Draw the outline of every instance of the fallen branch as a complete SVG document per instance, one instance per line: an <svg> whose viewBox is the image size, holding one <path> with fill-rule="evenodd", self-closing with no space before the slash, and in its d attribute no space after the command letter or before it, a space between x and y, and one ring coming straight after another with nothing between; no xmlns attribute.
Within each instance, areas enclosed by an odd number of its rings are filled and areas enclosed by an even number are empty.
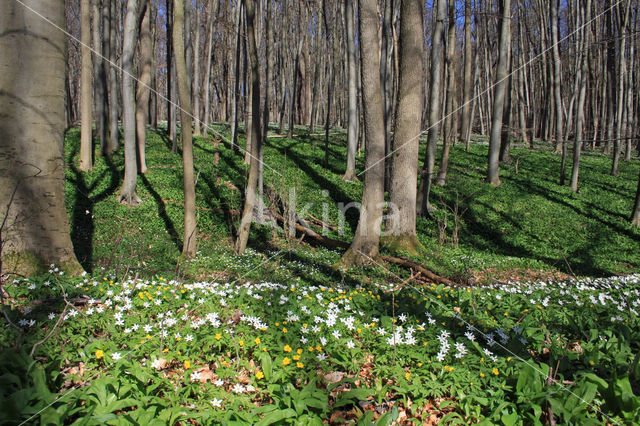
<svg viewBox="0 0 640 426"><path fill-rule="evenodd" d="M429 279L435 282L446 285L455 287L459 287L463 285L454 282L446 278L440 276L425 268L417 263L405 258L400 258L388 256L380 256L381 259L387 262L394 263L407 268L412 268L416 270Z"/></svg>
<svg viewBox="0 0 640 426"><path fill-rule="evenodd" d="M425 268L417 263L407 259L388 256L380 256L380 258L386 262L394 263L409 269L413 269L417 271L422 275L431 281L450 286L457 287L462 285L440 276ZM302 224L299 222L305 222L296 217L295 225L295 229L323 245L333 248L347 248L351 245L346 242L322 236L309 227ZM273 211L270 211L274 218L284 224L286 222L284 217Z"/></svg>

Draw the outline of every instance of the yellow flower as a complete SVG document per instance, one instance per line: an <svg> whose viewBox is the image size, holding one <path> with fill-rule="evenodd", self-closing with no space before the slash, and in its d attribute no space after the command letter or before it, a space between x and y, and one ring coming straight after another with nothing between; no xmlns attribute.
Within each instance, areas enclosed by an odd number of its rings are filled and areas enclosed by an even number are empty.
<svg viewBox="0 0 640 426"><path fill-rule="evenodd" d="M146 336L146 339L151 339L151 337L148 333Z"/></svg>
<svg viewBox="0 0 640 426"><path fill-rule="evenodd" d="M258 380L262 379L263 377L264 379L264 375L263 372L259 371L257 371L255 375Z"/></svg>
<svg viewBox="0 0 640 426"><path fill-rule="evenodd" d="M191 366L191 364L189 360L185 360L184 363L184 367L185 369L189 369Z"/></svg>
<svg viewBox="0 0 640 426"><path fill-rule="evenodd" d="M103 358L104 356L104 352L101 350L97 350L95 353L96 358L99 359Z"/></svg>
<svg viewBox="0 0 640 426"><path fill-rule="evenodd" d="M311 345L308 349L309 352L313 352L314 350L314 349Z"/></svg>
<svg viewBox="0 0 640 426"><path fill-rule="evenodd" d="M480 375L480 377L484 378L485 376L485 374L481 372Z"/></svg>
<svg viewBox="0 0 640 426"><path fill-rule="evenodd" d="M303 369L304 365L302 362L297 362L296 364L297 368L301 369L302 367Z"/></svg>
<svg viewBox="0 0 640 426"><path fill-rule="evenodd" d="M220 340L222 337L223 336L219 333L218 332L215 336L216 341L217 340Z"/></svg>
<svg viewBox="0 0 640 426"><path fill-rule="evenodd" d="M295 355L294 357L293 355L293 360L295 361L299 361L300 359L300 355Z"/></svg>
<svg viewBox="0 0 640 426"><path fill-rule="evenodd" d="M296 351L298 355L302 354L303 352L303 350L301 349L297 349L297 351Z"/></svg>
<svg viewBox="0 0 640 426"><path fill-rule="evenodd" d="M405 375L405 379L408 380L409 380L410 376L410 374L408 371Z"/></svg>
<svg viewBox="0 0 640 426"><path fill-rule="evenodd" d="M589 363L590 366L594 366L595 364L596 363L592 360L590 360Z"/></svg>
<svg viewBox="0 0 640 426"><path fill-rule="evenodd" d="M163 349L163 353L167 353L169 350L170 349L167 348Z"/></svg>
<svg viewBox="0 0 640 426"><path fill-rule="evenodd" d="M287 328L285 327L283 327L282 331L285 335L287 332Z"/></svg>
<svg viewBox="0 0 640 426"><path fill-rule="evenodd" d="M256 337L254 341L256 345L259 345L261 342L260 338L258 337Z"/></svg>
<svg viewBox="0 0 640 426"><path fill-rule="evenodd" d="M288 357L285 357L282 362L282 366L290 365L291 361Z"/></svg>
<svg viewBox="0 0 640 426"><path fill-rule="evenodd" d="M322 347L319 345L318 345L315 347L316 351L320 352L322 351Z"/></svg>
<svg viewBox="0 0 640 426"><path fill-rule="evenodd" d="M288 344L286 345L285 345L283 349L285 353L286 352L291 352L292 350L292 349Z"/></svg>
<svg viewBox="0 0 640 426"><path fill-rule="evenodd" d="M493 374L497 376L498 374L499 376L499 370L497 368L493 368L492 371Z"/></svg>
<svg viewBox="0 0 640 426"><path fill-rule="evenodd" d="M243 346L244 345L244 341L243 340L239 340L238 342L239 346Z"/></svg>

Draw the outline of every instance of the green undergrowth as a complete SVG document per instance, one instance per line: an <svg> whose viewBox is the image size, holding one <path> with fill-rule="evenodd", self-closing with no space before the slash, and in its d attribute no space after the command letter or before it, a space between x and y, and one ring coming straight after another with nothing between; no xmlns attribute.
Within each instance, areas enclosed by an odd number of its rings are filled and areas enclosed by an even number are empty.
<svg viewBox="0 0 640 426"><path fill-rule="evenodd" d="M158 276L149 279L104 277L67 278L54 267L41 279L12 281L6 285L9 318L19 328L3 327L0 331L0 424L249 424L377 424L444 424L523 425L548 423L552 414L557 424L636 424L640 419L639 315L640 303L640 275L618 278L454 288L432 285L397 286L389 276L360 285L315 285L309 279L183 282ZM315 271L306 269L305 276L313 276Z"/></svg>
<svg viewBox="0 0 640 426"><path fill-rule="evenodd" d="M215 124L208 139L194 137L198 226L198 253L193 259L182 258L182 165L163 129L147 133L147 174L137 179L142 205L129 208L117 203L123 172L122 150L109 159L97 157L92 172L78 172L79 129L69 129L66 141L66 199L76 255L89 275L72 279L53 266L42 278L5 283L7 314L17 329L8 325L0 329L0 424L307 424L476 423L510 425L546 423L552 414L559 424L629 424L640 421L638 347L639 276L597 279L571 277L624 275L639 271L638 231L627 225L637 178L637 161L621 164L619 177L608 176L609 158L588 151L583 158L579 194L557 185L559 157L543 149L512 148L513 163L501 166L502 185L495 189L483 182L487 148L482 137L475 137L469 153L454 145L446 187L434 187L432 202L437 209L429 219L418 218L418 237L423 247L413 260L439 274L472 286L458 289L407 279L409 272L391 264L341 271L333 268L343 251L326 248L299 234L293 238L268 223L252 229L247 252L238 256L231 250L248 169L241 154L230 150L228 125ZM297 214L326 236L349 242L357 225L358 209L340 209L361 198L362 184L343 182L345 134L332 128L326 168L324 138L300 128L294 140L273 135L264 150L265 203L280 214L295 199ZM363 154L358 155L358 171L363 170Z"/></svg>
<svg viewBox="0 0 640 426"><path fill-rule="evenodd" d="M469 153L461 145L453 146L446 187L433 187L432 202L436 209L431 218L418 218L418 238L424 248L414 260L439 274L463 281L468 280L486 282L547 277L620 275L637 271L640 266L640 231L631 227L628 222L636 186L638 162L621 163L619 176L609 176L610 158L588 151L582 158L579 193L575 194L567 187L558 186L560 157L539 147L535 150L519 147L512 148L512 163L501 165L502 186L494 188L484 183L487 147L482 137L474 136ZM133 209L117 203L123 172L122 149L111 160L97 156L92 172L78 172L79 129L73 128L67 133L67 203L76 255L87 271L106 270L120 274L131 272L143 276L158 274L196 278L214 274L233 273L212 260L199 262L199 269L186 268L180 256L183 234L182 165L180 155L171 153L171 143L163 129L148 132L147 149L148 174L139 177L137 189L143 203ZM273 134L264 150L265 203L282 214L286 205L295 204L299 216L305 218L317 232L323 233L322 220L327 224L324 235L349 242L357 225L359 211L352 206L361 200L363 174L358 182L343 182L342 177L345 165L345 136L342 130L332 129L328 149L328 166L324 165L325 152L324 137L301 128L293 140ZM207 139L194 137L199 250L203 256L211 258L213 253L231 256L232 240L239 221L248 169L242 151L235 153L230 149L228 124L215 124ZM248 245L263 257L270 251L293 250L306 256L323 258L324 248L286 239L286 233L267 224L253 229ZM358 171L363 170L363 156L361 152L358 157ZM335 276L323 273L321 279L331 282Z"/></svg>

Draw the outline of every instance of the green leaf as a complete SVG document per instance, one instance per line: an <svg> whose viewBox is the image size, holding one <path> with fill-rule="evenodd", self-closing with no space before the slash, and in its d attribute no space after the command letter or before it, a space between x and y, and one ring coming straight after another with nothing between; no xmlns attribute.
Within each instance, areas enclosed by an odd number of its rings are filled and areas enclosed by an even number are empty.
<svg viewBox="0 0 640 426"><path fill-rule="evenodd" d="M362 388L360 389L355 389L342 393L336 401L333 408L338 408L343 406L348 405L361 400L366 400L367 398L375 393L372 389Z"/></svg>
<svg viewBox="0 0 640 426"><path fill-rule="evenodd" d="M256 422L256 426L267 426L288 418L295 417L296 415L296 411L290 408L286 408L288 409L274 411L264 416L262 420L257 423Z"/></svg>
<svg viewBox="0 0 640 426"><path fill-rule="evenodd" d="M505 426L514 426L518 420L519 418L518 414L515 412L513 412L509 414L504 414L501 416L501 420L504 425Z"/></svg>
<svg viewBox="0 0 640 426"><path fill-rule="evenodd" d="M260 353L259 355L262 371L265 376L265 380L269 381L271 380L272 372L272 360L270 356L266 353Z"/></svg>

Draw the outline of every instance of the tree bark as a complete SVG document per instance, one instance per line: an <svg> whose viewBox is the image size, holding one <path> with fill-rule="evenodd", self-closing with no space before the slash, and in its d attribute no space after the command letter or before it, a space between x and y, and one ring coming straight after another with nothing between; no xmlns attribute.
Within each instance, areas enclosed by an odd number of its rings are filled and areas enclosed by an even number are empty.
<svg viewBox="0 0 640 426"><path fill-rule="evenodd" d="M210 101L211 72L213 66L212 61L213 37L215 20L214 17L217 13L219 2L211 0L209 10L208 38L207 43L207 54L205 58L205 79L204 112L204 116L203 137L207 137L211 112L210 114L211 99Z"/></svg>
<svg viewBox="0 0 640 426"><path fill-rule="evenodd" d="M617 175L618 171L622 140L624 136L623 117L624 112L625 88L625 84L627 68L626 53L626 28L631 0L617 4L618 12L618 51L617 58L619 62L617 72L616 100L614 146L614 151L611 174Z"/></svg>
<svg viewBox="0 0 640 426"><path fill-rule="evenodd" d="M457 108L456 95L455 57L456 47L456 35L455 24L456 18L455 14L456 10L454 1L450 1L449 4L448 28L446 46L447 80L444 126L443 148L440 165L436 178L436 184L440 186L444 186L446 182L451 143L455 142L457 138L455 112Z"/></svg>
<svg viewBox="0 0 640 426"><path fill-rule="evenodd" d="M510 164L512 161L510 153L511 143L511 128L512 106L512 84L513 80L512 73L512 61L510 57L509 63L510 62L508 73L507 87L506 89L503 116L503 123L501 137L499 160L501 163Z"/></svg>
<svg viewBox="0 0 640 426"><path fill-rule="evenodd" d="M472 124L471 119L473 92L474 79L472 74L473 70L473 56L471 32L471 0L465 0L464 23L464 67L463 76L464 80L463 87L463 102L461 122L461 140L467 144L470 139L471 129Z"/></svg>
<svg viewBox="0 0 640 426"><path fill-rule="evenodd" d="M123 184L119 199L120 203L130 206L138 205L142 201L136 193L137 175L138 171L136 149L136 128L135 113L136 105L135 100L133 59L136 46L138 25L137 20L138 0L128 0L127 4L123 30L122 77L122 100L123 104L122 121L124 140L125 170Z"/></svg>
<svg viewBox="0 0 640 426"><path fill-rule="evenodd" d="M500 31L499 56L494 87L494 96L492 112L492 120L489 147L487 181L493 186L497 186L501 184L499 176L499 154L503 121L504 101L507 83L507 72L509 60L511 39L510 17L511 13L511 0L501 0L501 11L502 13Z"/></svg>
<svg viewBox="0 0 640 426"><path fill-rule="evenodd" d="M81 10L80 14L82 63L81 70L81 135L80 158L79 169L82 171L87 171L93 168L93 140L92 129L93 125L92 112L92 95L93 91L91 39L91 9L90 0L80 0L80 6Z"/></svg>
<svg viewBox="0 0 640 426"><path fill-rule="evenodd" d="M339 267L347 268L353 265L361 265L368 264L379 256L380 233L384 201L384 161L385 149L383 112L380 79L380 63L378 35L379 24L376 0L359 0L359 9L360 50L361 56L364 115L364 126L366 141L366 167L360 216L354 239L350 247L340 260Z"/></svg>
<svg viewBox="0 0 640 426"><path fill-rule="evenodd" d="M0 169L4 171L0 174L0 267L1 274L19 274L26 277L46 273L51 263L75 275L83 271L76 258L70 237L68 216L65 207L64 159L66 35L53 26L65 27L64 0L49 0L31 3L31 8L52 22L48 22L16 2L4 2L0 20L3 35L0 40L0 102Z"/></svg>
<svg viewBox="0 0 640 426"><path fill-rule="evenodd" d="M185 45L183 36L185 29L185 6L182 0L174 0L173 21L173 46L181 111L181 131L183 164L184 208L184 240L182 254L188 257L194 256L196 252L197 234L195 210L195 190L193 160L192 131L192 121L191 100L187 72L187 66L185 56Z"/></svg>
<svg viewBox="0 0 640 426"><path fill-rule="evenodd" d="M192 93L193 105L194 127L193 135L197 136L202 136L201 127L200 96L200 33L201 29L200 22L200 8L197 0L195 2L195 38L193 72L193 89Z"/></svg>
<svg viewBox="0 0 640 426"><path fill-rule="evenodd" d="M105 45L105 52L109 52L110 64L108 68L109 86L109 94L108 98L109 104L109 136L108 143L106 147L105 156L110 157L119 147L118 99L119 100L117 64L117 38L116 34L117 24L117 13L116 0L104 0L109 2L109 12L105 21L104 38L109 41Z"/></svg>
<svg viewBox="0 0 640 426"><path fill-rule="evenodd" d="M632 226L636 227L640 227L640 177L639 175L638 185L635 198L634 205L630 219L631 223Z"/></svg>
<svg viewBox="0 0 640 426"><path fill-rule="evenodd" d="M100 152L104 152L104 148L107 142L107 129L106 127L108 120L106 105L106 91L105 64L102 44L101 29L103 22L101 0L94 0L92 3L92 15L93 27L92 31L93 47L96 53L96 57L93 65L93 69L95 85L94 108L96 119L96 128L101 147Z"/></svg>
<svg viewBox="0 0 640 426"><path fill-rule="evenodd" d="M135 113L136 123L138 172L142 174L147 172L145 149L146 135L146 127L148 120L149 97L150 95L152 50L150 19L151 7L150 0L143 0L140 25L139 38L139 74L138 85L136 95L136 109Z"/></svg>
<svg viewBox="0 0 640 426"><path fill-rule="evenodd" d="M393 136L392 148L390 190L389 196L391 208L395 210L395 214L390 215L387 225L388 235L385 240L395 249L407 251L412 254L416 254L420 245L416 232L416 210L419 137L415 137L421 133L421 118L424 100L425 75L423 61L424 51L422 38L423 30L422 0L402 0L400 12L399 73L398 100L395 121L396 127Z"/></svg>
<svg viewBox="0 0 640 426"><path fill-rule="evenodd" d="M239 148L237 140L238 132L238 120L239 122L238 114L239 102L240 80L240 64L241 42L241 22L243 5L244 1L242 0L237 0L236 11L236 18L234 27L236 36L234 63L234 86L232 108L231 139L232 150L237 152Z"/></svg>
<svg viewBox="0 0 640 426"><path fill-rule="evenodd" d="M342 179L345 181L358 181L355 170L355 159L358 137L358 116L357 93L357 78L356 74L357 70L355 36L355 13L354 9L356 1L345 0L346 49L347 53L348 89L348 113L347 146L347 164L345 173Z"/></svg>
<svg viewBox="0 0 640 426"><path fill-rule="evenodd" d="M443 42L444 24L446 13L446 4L445 0L433 0L437 1L436 14L436 19L432 37L430 81L428 135L427 150L421 174L422 177L417 197L417 202L418 214L428 217L434 209L429 202L433 175L435 166L435 160L437 144L440 130L440 115L441 107L440 96L442 73L442 58Z"/></svg>
<svg viewBox="0 0 640 426"><path fill-rule="evenodd" d="M552 47L553 71L553 93L555 105L555 117L556 119L554 145L557 151L562 151L562 158L560 176L560 184L564 186L565 175L566 153L566 144L564 137L563 105L561 88L562 82L562 63L560 59L558 29L559 24L558 11L558 4L559 0L551 0L550 4Z"/></svg>
<svg viewBox="0 0 640 426"><path fill-rule="evenodd" d="M235 248L238 254L244 253L248 240L251 223L253 221L255 204L256 205L259 164L262 148L262 140L260 136L260 92L259 61L254 28L255 14L255 9L254 0L245 0L245 13L247 28L247 33L249 44L249 53L251 61L251 78L252 92L251 101L252 105L251 109L252 117L252 131L255 136L252 142L249 174L245 196L245 200L242 218L239 228Z"/></svg>

